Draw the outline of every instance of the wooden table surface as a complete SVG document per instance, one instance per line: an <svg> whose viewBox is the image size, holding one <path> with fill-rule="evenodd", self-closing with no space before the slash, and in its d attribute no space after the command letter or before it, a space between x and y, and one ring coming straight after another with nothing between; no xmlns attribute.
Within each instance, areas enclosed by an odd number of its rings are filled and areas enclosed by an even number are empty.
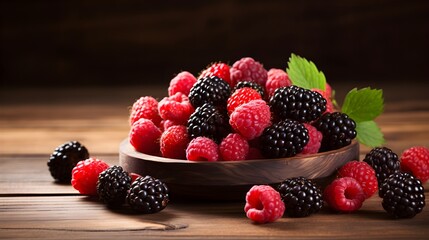
<svg viewBox="0 0 429 240"><path fill-rule="evenodd" d="M89 149L91 156L103 159L110 164L118 164L118 144L128 135L128 107L140 96L151 95L159 98L166 94L165 87L147 86L136 87L49 89L16 89L0 90L0 239L186 239L217 239L221 238L248 239L353 239L358 238L381 239L429 239L429 207L412 219L395 220L390 218L381 206L381 199L375 196L367 200L358 212L350 214L340 214L324 209L319 213L305 218L282 218L274 223L260 225L252 223L245 215L243 210L244 202L223 203L215 202L171 202L166 209L159 213L148 215L135 214L126 209L118 210L110 210L95 199L79 195L69 184L56 184L50 176L46 163L55 147L69 140L78 140ZM419 83L411 84L405 80L403 84L387 84L383 86L385 97L385 111L377 120L387 140L385 145L399 154L405 149L417 145L429 146L429 99L427 95L428 83ZM345 84L337 88L337 92L345 91L352 86ZM366 147L361 146L361 157L370 150ZM429 193L426 189L426 198L429 198ZM425 184L425 188L429 190L429 184Z"/></svg>

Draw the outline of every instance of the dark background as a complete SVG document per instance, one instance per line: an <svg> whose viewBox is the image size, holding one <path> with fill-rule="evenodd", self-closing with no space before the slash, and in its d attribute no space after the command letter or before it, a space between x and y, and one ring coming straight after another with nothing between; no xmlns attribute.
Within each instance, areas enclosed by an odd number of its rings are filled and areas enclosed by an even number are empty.
<svg viewBox="0 0 429 240"><path fill-rule="evenodd" d="M429 1L404 0L390 1L385 0L279 1L196 1L115 1L18 0L14 1L1 1L1 88L75 86L115 86L153 84L167 84L174 75L185 69L195 74L214 61L223 61L231 64L242 57L250 56L264 64L266 68L285 68L290 54L295 53L314 61L332 83L344 81L358 82L365 81L381 82L416 80L426 82L429 63Z"/></svg>

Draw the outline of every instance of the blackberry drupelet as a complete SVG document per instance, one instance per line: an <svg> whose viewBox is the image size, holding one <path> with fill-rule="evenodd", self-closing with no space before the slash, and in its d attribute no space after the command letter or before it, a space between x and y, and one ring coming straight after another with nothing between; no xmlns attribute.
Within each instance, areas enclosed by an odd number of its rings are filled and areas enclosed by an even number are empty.
<svg viewBox="0 0 429 240"><path fill-rule="evenodd" d="M57 147L51 155L47 163L50 172L53 178L59 182L70 183L73 169L77 164L78 162L89 158L89 153L86 147L82 145L77 141L69 141Z"/></svg>
<svg viewBox="0 0 429 240"><path fill-rule="evenodd" d="M143 177L138 177L132 184L129 192L126 198L128 203L133 209L143 213L155 213L160 211L164 209L167 205L169 201L169 191L167 185L158 179L149 176Z"/></svg>
<svg viewBox="0 0 429 240"><path fill-rule="evenodd" d="M296 121L290 120L284 120L270 126L265 129L260 137L260 141L259 144L262 155L269 158L273 158L290 157L295 155L301 152L309 140L308 130L304 126L304 125Z"/></svg>
<svg viewBox="0 0 429 240"><path fill-rule="evenodd" d="M425 205L425 197L424 188L422 185L421 181L416 178L408 173L398 172L393 174L386 178L382 185L380 189L380 196L383 198L382 203L383 208L391 215L397 218L412 218L417 214L421 212Z"/></svg>
<svg viewBox="0 0 429 240"><path fill-rule="evenodd" d="M231 87L225 81L218 77L214 76L208 76L199 79L192 87L188 96L191 103L194 108L201 106L206 103L209 103L215 106L225 106L226 102L229 97L231 93Z"/></svg>
<svg viewBox="0 0 429 240"><path fill-rule="evenodd" d="M97 193L100 199L109 206L114 207L122 205L125 201L126 196L131 184L131 178L128 173L120 166L115 166L110 167L104 171L100 173L97 184Z"/></svg>
<svg viewBox="0 0 429 240"><path fill-rule="evenodd" d="M321 191L312 181L304 177L297 177L284 180L278 187L278 190L281 196L283 201L287 207L286 208L285 214L291 217L305 217L317 212L323 207L323 199Z"/></svg>
<svg viewBox="0 0 429 240"><path fill-rule="evenodd" d="M187 123L187 129L190 140L200 136L208 137L212 139L219 144L223 138L227 136L227 134L231 132L229 122L226 111L220 108L217 108L210 104L207 103L199 107L198 107L190 117Z"/></svg>
<svg viewBox="0 0 429 240"><path fill-rule="evenodd" d="M372 149L369 153L367 153L363 161L369 164L375 171L378 183L380 189L385 179L391 175L391 174L396 173L400 171L400 161L398 155L390 149L386 147L377 147Z"/></svg>
<svg viewBox="0 0 429 240"><path fill-rule="evenodd" d="M317 120L313 124L322 134L323 136L321 144L320 152L337 149L351 144L352 140L357 136L356 128L356 124L354 120L350 118L347 114L339 112L334 112L332 113L325 113Z"/></svg>
<svg viewBox="0 0 429 240"><path fill-rule="evenodd" d="M274 93L269 102L272 111L276 117L282 120L286 119L290 119L295 120L301 122L310 122L317 119L325 112L326 108L326 99L323 98L323 96L316 92L292 85L292 86L283 87L276 89Z"/></svg>
<svg viewBox="0 0 429 240"><path fill-rule="evenodd" d="M236 90L241 88L248 87L254 89L261 95L262 99L266 98L265 97L265 91L263 87L257 83L256 82L246 81L241 81L237 83L232 92L232 93L236 91Z"/></svg>

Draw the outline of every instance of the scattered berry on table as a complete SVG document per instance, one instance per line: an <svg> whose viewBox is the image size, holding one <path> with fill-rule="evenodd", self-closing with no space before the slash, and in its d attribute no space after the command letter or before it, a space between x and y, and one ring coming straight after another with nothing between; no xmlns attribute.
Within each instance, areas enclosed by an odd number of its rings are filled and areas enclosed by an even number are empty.
<svg viewBox="0 0 429 240"><path fill-rule="evenodd" d="M265 87L268 97L269 98L271 98L277 88L286 87L292 85L291 81L285 71L281 69L277 69L273 68L268 71L268 78Z"/></svg>
<svg viewBox="0 0 429 240"><path fill-rule="evenodd" d="M101 159L93 158L88 158L87 160L81 161L73 168L72 173L72 178L71 182L72 186L82 194L87 195L97 195L97 183L99 174L108 168L109 168L109 165Z"/></svg>
<svg viewBox="0 0 429 240"><path fill-rule="evenodd" d="M331 184L326 187L324 192L323 197L327 204L334 210L347 213L355 211L360 209L365 199L365 194L363 190L358 181L353 178L349 177L342 177L334 180Z"/></svg>
<svg viewBox="0 0 429 240"><path fill-rule="evenodd" d="M276 89L273 95L270 99L269 103L272 111L276 117L282 120L286 119L290 119L295 120L301 122L309 122L313 121L317 119L325 112L326 108L326 100L319 93L306 89L293 85L291 86L283 87Z"/></svg>
<svg viewBox="0 0 429 240"><path fill-rule="evenodd" d="M247 217L253 221L257 223L266 223L273 222L282 217L284 213L285 209L285 205L282 200L280 194L275 189L270 186L266 185L255 185L247 192L246 197L246 203L244 209Z"/></svg>
<svg viewBox="0 0 429 240"><path fill-rule="evenodd" d="M286 208L285 215L292 217L305 217L318 212L323 206L323 199L321 191L312 181L304 177L297 177L284 180L278 187L278 190L284 203L285 203Z"/></svg>
<svg viewBox="0 0 429 240"><path fill-rule="evenodd" d="M186 159L186 149L189 142L190 141L188 135L187 131L186 126L180 125L172 126L163 132L160 139L160 150L163 157L169 158L182 159Z"/></svg>
<svg viewBox="0 0 429 240"><path fill-rule="evenodd" d="M186 150L186 158L191 161L218 161L219 159L219 148L217 144L211 139L206 137L199 137L192 139L188 146Z"/></svg>
<svg viewBox="0 0 429 240"><path fill-rule="evenodd" d="M198 80L191 89L188 96L191 103L194 108L196 108L205 104L208 103L215 106L225 106L226 102L229 97L231 93L231 87L225 81L218 77L214 76L208 76Z"/></svg>
<svg viewBox="0 0 429 240"><path fill-rule="evenodd" d="M186 71L183 71L178 74L171 80L169 84L168 91L169 96L172 96L179 92L183 93L185 95L189 95L190 90L197 80L191 73Z"/></svg>
<svg viewBox="0 0 429 240"><path fill-rule="evenodd" d="M125 199L127 194L128 189L130 188L131 182L131 178L128 172L124 170L121 166L114 165L108 168L99 174L97 185L97 193L99 197L103 202L112 207L117 207L125 203Z"/></svg>
<svg viewBox="0 0 429 240"><path fill-rule="evenodd" d="M356 124L354 120L350 118L347 114L339 112L335 112L331 113L327 113L323 114L320 118L316 120L313 124L323 135L320 151L327 151L341 148L345 146L350 145L352 141L357 135L356 128Z"/></svg>
<svg viewBox="0 0 429 240"><path fill-rule="evenodd" d="M234 91L227 101L227 110L229 115L239 106L245 103L247 103L253 100L263 99L262 98L261 96L255 89L247 87L243 87L245 88L241 88Z"/></svg>
<svg viewBox="0 0 429 240"><path fill-rule="evenodd" d="M199 79L210 76L216 76L220 78L226 82L232 87L230 75L230 66L226 64L221 62L216 62L218 63L214 63L201 72L200 76L197 78Z"/></svg>
<svg viewBox="0 0 429 240"><path fill-rule="evenodd" d="M322 133L315 128L315 127L308 123L303 123L303 124L308 131L309 139L308 143L305 146L300 154L313 154L318 153L321 145L322 137L323 139Z"/></svg>
<svg viewBox="0 0 429 240"><path fill-rule="evenodd" d="M150 176L146 176L144 177L139 177L132 183L126 198L127 203L135 210L142 213L156 213L161 211L168 205L169 201L169 191L167 185L160 180Z"/></svg>
<svg viewBox="0 0 429 240"><path fill-rule="evenodd" d="M248 154L249 150L249 145L246 139L241 136L240 134L235 133L231 133L224 138L219 146L219 152L221 156L221 159L225 161L234 161L245 160Z"/></svg>
<svg viewBox="0 0 429 240"><path fill-rule="evenodd" d="M410 173L417 178L424 184L429 178L429 149L425 147L421 146L416 146L405 150L401 155L400 160L400 165L402 171Z"/></svg>
<svg viewBox="0 0 429 240"><path fill-rule="evenodd" d="M78 162L89 158L89 153L86 147L81 144L80 142L76 141L69 141L57 147L51 155L47 163L47 165L52 176L55 180L59 182L70 183L72 176L72 169L76 166Z"/></svg>
<svg viewBox="0 0 429 240"><path fill-rule="evenodd" d="M260 137L259 147L260 147L262 155L268 158L276 158L289 157L294 156L301 152L308 142L309 140L308 130L304 126L304 125L296 121L290 120L285 120L274 124L270 126L265 129Z"/></svg>
<svg viewBox="0 0 429 240"><path fill-rule="evenodd" d="M259 137L262 133L266 127L270 126L271 122L271 115L270 108L264 100L253 100L249 102L241 105L234 109L230 116L229 123L233 129L245 138L249 140Z"/></svg>
<svg viewBox="0 0 429 240"><path fill-rule="evenodd" d="M159 140L161 136L161 132L159 128L150 120L142 118L135 122L132 126L129 133L129 140L131 145L139 152L154 155L158 155L160 150Z"/></svg>
<svg viewBox="0 0 429 240"><path fill-rule="evenodd" d="M158 101L154 98L150 96L144 96L135 101L130 111L130 117L129 121L131 126L137 121L141 118L150 119L157 127L161 121L161 118L158 112Z"/></svg>
<svg viewBox="0 0 429 240"><path fill-rule="evenodd" d="M232 86L235 86L238 82L243 81L248 81L255 82L264 87L267 80L267 71L262 64L249 57L245 57L238 60L234 63L230 69L231 79Z"/></svg>
<svg viewBox="0 0 429 240"><path fill-rule="evenodd" d="M362 161L358 161L354 160L347 163L340 168L338 172L338 177L351 177L358 181L362 188L365 194L366 199L372 197L378 190L378 184L376 174L373 168L367 163Z"/></svg>
<svg viewBox="0 0 429 240"><path fill-rule="evenodd" d="M180 92L179 92L171 96L163 98L158 104L158 111L160 115L163 120L170 120L178 124L185 125L191 114L193 113L194 109L189 100L187 96Z"/></svg>
<svg viewBox="0 0 429 240"><path fill-rule="evenodd" d="M397 218L411 218L422 211L425 205L425 192L423 187L421 181L416 178L408 173L398 172L393 174L386 178L380 188L380 196L383 198L382 203L383 208L391 215Z"/></svg>
<svg viewBox="0 0 429 240"><path fill-rule="evenodd" d="M262 99L265 99L265 92L264 87L255 82L247 81L241 81L237 83L233 89L232 93L233 92L237 91L239 89L244 88L246 87L251 88L257 91L260 95Z"/></svg>
<svg viewBox="0 0 429 240"><path fill-rule="evenodd" d="M366 154L363 161L368 163L375 171L378 182L379 189L380 188L384 180L392 174L400 171L400 161L396 153L395 153L390 149L386 147L377 147L372 149L369 153Z"/></svg>

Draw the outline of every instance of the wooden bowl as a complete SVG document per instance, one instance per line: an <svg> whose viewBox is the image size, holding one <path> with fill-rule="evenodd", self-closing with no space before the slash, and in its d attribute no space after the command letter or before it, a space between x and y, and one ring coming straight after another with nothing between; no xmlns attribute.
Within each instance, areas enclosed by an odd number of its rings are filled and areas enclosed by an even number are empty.
<svg viewBox="0 0 429 240"><path fill-rule="evenodd" d="M196 162L184 160L172 159L149 155L138 152L131 146L127 138L120 143L120 164L126 171L137 173L141 175L149 175L160 179L166 183L170 190L172 200L188 199L201 200L210 200L217 201L221 200L232 201L244 201L246 192L254 185L259 185L264 184L275 185L287 178L303 176L312 179L323 188L335 175L337 169L349 161L359 159L359 144L355 141L350 145L337 150L305 156L298 156L289 158L265 159L238 161L200 162Z"/></svg>

